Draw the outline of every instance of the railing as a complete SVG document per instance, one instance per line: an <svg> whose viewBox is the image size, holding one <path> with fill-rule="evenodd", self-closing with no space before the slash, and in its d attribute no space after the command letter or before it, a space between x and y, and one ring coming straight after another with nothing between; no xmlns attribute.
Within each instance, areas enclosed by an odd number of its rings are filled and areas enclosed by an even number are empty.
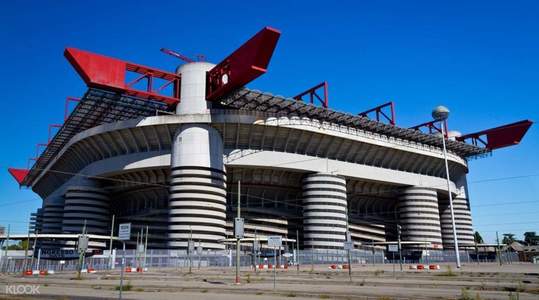
<svg viewBox="0 0 539 300"><path fill-rule="evenodd" d="M134 250L126 250L126 267L166 268L185 269L190 265L194 269L210 267L235 267L235 250L213 251L204 251L200 254L196 253L190 256L185 251L177 250L167 250L149 249L146 254L146 258L142 253L136 254ZM348 264L347 251L343 250L334 250L309 249L300 251L298 256L295 249L289 258L278 254L276 263L271 251L256 257L248 251L242 251L240 258L240 265L244 267L254 266L254 264L291 265L295 264L298 257L300 265L317 265ZM33 261L33 270L66 271L76 271L78 266L78 260L62 260L34 259L17 256L2 256L0 262L0 273L20 273L29 268ZM367 265L399 263L398 258L398 253L393 254L377 249L353 249L351 253L351 263ZM410 264L451 263L455 262L455 252L450 250L429 250L429 256L424 255L414 259L407 253L403 252L403 263ZM92 268L96 270L110 270L114 260L114 268L117 269L121 267L122 250L114 250L112 257L107 254L85 258L83 269ZM475 259L475 251L460 251L462 263L490 263L497 262L498 258L493 255L480 255L479 260ZM503 264L519 263L518 253L505 252L500 255Z"/></svg>

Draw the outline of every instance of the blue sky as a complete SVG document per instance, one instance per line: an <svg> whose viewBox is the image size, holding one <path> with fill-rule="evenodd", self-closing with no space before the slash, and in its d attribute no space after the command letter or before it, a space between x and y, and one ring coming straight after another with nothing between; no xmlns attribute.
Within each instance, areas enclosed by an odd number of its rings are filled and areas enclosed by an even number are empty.
<svg viewBox="0 0 539 300"><path fill-rule="evenodd" d="M9 1L3 4L0 13L0 62L2 67L0 82L3 98L3 146L0 150L0 166L5 170L9 166L25 167L27 158L34 154L35 144L47 141L47 124L62 122L64 97L83 95L86 88L62 55L64 47L71 46L169 70L175 70L177 60L158 52L161 47L171 48L190 56L202 53L212 62L219 61L262 27L269 25L281 30L282 35L267 74L248 86L288 97L323 80L330 83L330 107L349 112L359 112L388 100L396 101L397 125L410 126L429 120L431 108L442 103L451 109L450 128L466 133L524 119L539 120L539 55L539 3L535 1L366 1L343 1L333 4L327 1L201 1L148 3L144 1ZM539 187L538 128L533 126L521 145L496 151L492 157L470 161L469 185L474 225L488 241L494 241L495 231L515 233L520 236L524 231L539 231ZM12 224L13 231L24 232L29 213L41 204L38 196L29 190L19 190L7 171L0 173L0 224Z"/></svg>

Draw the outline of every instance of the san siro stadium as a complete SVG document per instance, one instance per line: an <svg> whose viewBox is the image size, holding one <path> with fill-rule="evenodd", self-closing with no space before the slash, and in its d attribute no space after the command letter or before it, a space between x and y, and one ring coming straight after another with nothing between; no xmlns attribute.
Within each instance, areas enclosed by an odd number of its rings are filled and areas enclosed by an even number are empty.
<svg viewBox="0 0 539 300"><path fill-rule="evenodd" d="M190 238L209 250L224 250L227 239L233 238L233 224L239 197L246 238L276 235L298 240L302 249L342 249L349 231L354 245L388 243L397 240L397 224L402 228L401 239L405 248L450 249L454 247L453 227L448 192L452 193L455 225L459 246L469 247L474 245L473 229L466 175L469 159L488 156L495 149L518 144L533 122L526 120L470 134L442 131L440 122L430 121L409 129L396 125L392 103L384 104L360 114L335 111L328 107L327 84L323 83L294 97L285 97L247 88L246 84L265 73L280 34L277 30L266 27L218 64L188 59L174 73L68 47L64 54L89 89L78 99L71 98L76 105L67 113L63 123L50 125L54 133L38 154L33 164L26 169L9 169L20 185L30 188L43 199L42 207L33 214L32 230L41 234L79 234L85 226L87 233L104 236L110 235L112 216L116 223L131 223L134 233L148 226L148 247L156 249L186 249ZM446 177L443 143L447 146L449 189ZM135 247L134 237L127 247Z"/></svg>

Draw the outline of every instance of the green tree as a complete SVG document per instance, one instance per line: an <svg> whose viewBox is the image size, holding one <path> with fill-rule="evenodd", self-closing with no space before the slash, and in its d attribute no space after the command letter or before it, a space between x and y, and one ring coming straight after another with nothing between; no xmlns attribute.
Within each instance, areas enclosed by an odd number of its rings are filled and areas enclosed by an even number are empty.
<svg viewBox="0 0 539 300"><path fill-rule="evenodd" d="M536 235L536 232L525 232L524 235L524 241L529 245L538 245L539 243L539 236Z"/></svg>
<svg viewBox="0 0 539 300"><path fill-rule="evenodd" d="M483 244L484 242L484 241L482 237L478 231L475 231L474 235L474 239L475 243L479 244Z"/></svg>
<svg viewBox="0 0 539 300"><path fill-rule="evenodd" d="M515 240L515 235L511 233L504 233L502 243L505 244L510 244L514 242Z"/></svg>
<svg viewBox="0 0 539 300"><path fill-rule="evenodd" d="M11 244L8 246L8 250L25 250L28 245L28 242L25 240L21 240L23 241L20 241L16 244ZM5 244L2 248L2 250L5 250Z"/></svg>

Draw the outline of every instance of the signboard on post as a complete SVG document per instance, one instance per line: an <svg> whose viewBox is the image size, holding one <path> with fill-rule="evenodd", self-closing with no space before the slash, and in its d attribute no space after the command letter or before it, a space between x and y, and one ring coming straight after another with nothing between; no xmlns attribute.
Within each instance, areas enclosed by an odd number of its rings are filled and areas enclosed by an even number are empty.
<svg viewBox="0 0 539 300"><path fill-rule="evenodd" d="M268 246L272 248L280 248L282 245L282 237L280 236L268 236Z"/></svg>
<svg viewBox="0 0 539 300"><path fill-rule="evenodd" d="M144 244L138 244L137 248L137 252L139 253L143 253L145 250Z"/></svg>
<svg viewBox="0 0 539 300"><path fill-rule="evenodd" d="M345 241L344 244L344 250L352 250L354 249L354 245L353 241Z"/></svg>
<svg viewBox="0 0 539 300"><path fill-rule="evenodd" d="M244 219L242 218L235 218L234 221L234 234L236 239L243 239L244 237Z"/></svg>
<svg viewBox="0 0 539 300"><path fill-rule="evenodd" d="M131 232L131 223L121 223L123 224L119 224L118 237L120 241L130 240Z"/></svg>
<svg viewBox="0 0 539 300"><path fill-rule="evenodd" d="M387 251L390 252L398 252L398 245L394 244L389 244L387 247Z"/></svg>
<svg viewBox="0 0 539 300"><path fill-rule="evenodd" d="M83 234L84 235L79 235L78 243L77 244L77 248L79 253L84 253L88 249L88 245L89 239L87 235Z"/></svg>
<svg viewBox="0 0 539 300"><path fill-rule="evenodd" d="M121 240L123 245L122 258L121 266L120 281L119 295L119 299L122 299L123 282L123 278L125 265L125 241L130 240L131 232L131 223L121 223L123 224L119 224L118 236L119 240Z"/></svg>

